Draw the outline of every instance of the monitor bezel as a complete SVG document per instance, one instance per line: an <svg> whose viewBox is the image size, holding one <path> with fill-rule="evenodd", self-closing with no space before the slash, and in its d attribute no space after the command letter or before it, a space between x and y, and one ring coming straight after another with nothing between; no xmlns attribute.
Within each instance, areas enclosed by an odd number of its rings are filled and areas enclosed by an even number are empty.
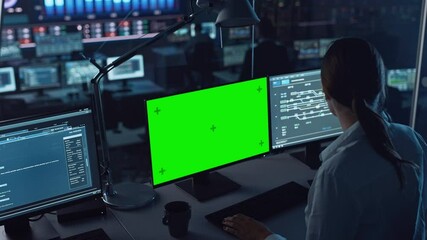
<svg viewBox="0 0 427 240"><path fill-rule="evenodd" d="M98 199L102 197L103 183L102 179L101 156L100 150L96 147L94 154L96 163L92 166L97 166L96 170L98 174L98 181L99 185L82 191L59 197L42 200L34 204L29 204L6 212L6 214L0 214L5 216L5 218L0 220L0 225L3 225L14 219L22 219L44 214L59 209L93 199ZM95 111L91 106L82 106L77 108L76 107L61 111L52 111L40 114L36 114L29 116L22 117L0 121L0 126L18 123L24 121L30 121L46 117L53 117L80 111L91 110L93 129L94 127L94 134L95 144L99 147L99 138L96 133L97 129ZM67 201L67 198L71 198L75 198L71 201ZM32 212L31 208L40 208ZM7 216L13 214L13 216Z"/></svg>
<svg viewBox="0 0 427 240"><path fill-rule="evenodd" d="M202 173L208 173L239 163L255 159L260 158L266 157L271 151L271 144L269 144L267 151L256 155L219 166L190 174L189 175L178 178L158 184L154 184L153 177L153 173L151 153L151 145L149 139L149 127L148 114L145 114L145 119L147 124L146 131L146 136L148 147L147 153L148 159L150 163L150 167L151 177L150 177L153 188L158 188L169 184L176 183L195 176L196 175ZM144 104L146 111L148 111L147 104L148 101L162 98L175 96L187 93L190 93L202 90L217 88L230 85L237 84L243 82L256 80L261 78L256 78L252 79L236 82L227 83L222 85L201 89L183 92L160 97L148 98L144 100ZM267 109L268 113L269 113L268 96L269 96L268 79L267 77L261 77L266 79L267 103ZM268 115L268 136L271 140L270 121L270 114Z"/></svg>
<svg viewBox="0 0 427 240"><path fill-rule="evenodd" d="M324 137L320 137L315 139L308 140L295 143L284 146L283 147L273 148L273 143L272 139L273 133L273 127L271 123L272 118L271 107L271 99L270 95L271 91L270 84L270 78L283 75L294 74L313 71L318 70L320 70L320 68L310 68L308 69L302 70L289 73L268 76L268 86L269 92L268 90L269 108L269 112L270 140L270 153L273 154L279 154L290 150L291 149L295 149L305 147L307 146L307 144L319 142L319 143L328 142L332 141L338 137L342 134L342 131L331 136Z"/></svg>

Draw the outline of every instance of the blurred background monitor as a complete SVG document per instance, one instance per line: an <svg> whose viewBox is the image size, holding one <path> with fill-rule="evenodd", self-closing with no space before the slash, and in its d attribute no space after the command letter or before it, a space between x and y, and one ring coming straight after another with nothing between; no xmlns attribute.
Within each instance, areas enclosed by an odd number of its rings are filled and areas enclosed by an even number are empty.
<svg viewBox="0 0 427 240"><path fill-rule="evenodd" d="M409 91L413 90L415 82L416 72L415 68L410 68L406 69L391 69L387 71L387 85L390 87L396 88L400 91Z"/></svg>
<svg viewBox="0 0 427 240"><path fill-rule="evenodd" d="M297 51L297 58L301 60L319 58L320 54L319 44L319 40L317 39L313 39L315 40L298 40L294 41L294 50Z"/></svg>
<svg viewBox="0 0 427 240"><path fill-rule="evenodd" d="M20 60L21 58L22 60L22 55L19 42L15 41L11 41L13 42L3 42L1 43L0 52L0 61Z"/></svg>
<svg viewBox="0 0 427 240"><path fill-rule="evenodd" d="M58 35L51 35L53 34L45 35L39 35L35 36L36 48L36 57L47 56L53 56L58 55L69 54L73 52L79 52L83 50L82 33L78 32L72 32L74 33L69 33Z"/></svg>
<svg viewBox="0 0 427 240"><path fill-rule="evenodd" d="M129 0L77 0L4 0L5 4L7 19L4 20L9 24L20 22L21 23L25 22L30 24L52 22L78 22L95 19L99 20L122 19L129 16L130 11L133 17L150 16L158 16L183 13L184 8L187 4L181 4L181 0Z"/></svg>
<svg viewBox="0 0 427 240"><path fill-rule="evenodd" d="M145 76L144 67L143 56L141 55L136 55L130 59L114 69L108 73L108 78L110 81L121 80L126 80L130 79L141 78ZM107 65L111 63L119 57L110 57L108 58L107 59Z"/></svg>
<svg viewBox="0 0 427 240"><path fill-rule="evenodd" d="M250 44L237 44L239 45L234 45L224 46L223 49L223 66L226 67L242 65L244 61L245 55L247 51L250 47Z"/></svg>
<svg viewBox="0 0 427 240"><path fill-rule="evenodd" d="M80 60L78 61L70 61L65 63L65 73L66 85L70 85L85 84L89 83L90 81L99 71L95 66L88 61L86 60Z"/></svg>
<svg viewBox="0 0 427 240"><path fill-rule="evenodd" d="M21 91L34 90L42 90L48 88L55 88L61 86L60 81L58 74L58 66L55 64L51 64L49 65L41 65L23 66L19 68L19 85Z"/></svg>
<svg viewBox="0 0 427 240"><path fill-rule="evenodd" d="M177 30L173 33L167 36L168 41L170 42L177 43L181 43L186 42L190 40L191 36L190 26L187 25Z"/></svg>
<svg viewBox="0 0 427 240"><path fill-rule="evenodd" d="M14 71L13 67L6 67L4 68L0 68L0 93L4 93L13 92L17 90L16 84Z"/></svg>
<svg viewBox="0 0 427 240"><path fill-rule="evenodd" d="M202 31L201 29L202 34L208 34L211 39L216 39L216 27L214 22L203 22L201 23ZM190 27L190 33L191 37L194 37L195 35L195 25L193 22Z"/></svg>
<svg viewBox="0 0 427 240"><path fill-rule="evenodd" d="M251 35L251 29L248 25L247 27L241 27L233 28L229 28L229 39L237 40L242 39L242 40L246 39L250 39Z"/></svg>

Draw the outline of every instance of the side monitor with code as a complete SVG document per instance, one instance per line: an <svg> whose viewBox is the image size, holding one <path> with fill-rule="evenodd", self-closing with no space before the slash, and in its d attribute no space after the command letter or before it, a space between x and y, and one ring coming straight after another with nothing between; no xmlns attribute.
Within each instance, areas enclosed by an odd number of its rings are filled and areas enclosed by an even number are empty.
<svg viewBox="0 0 427 240"><path fill-rule="evenodd" d="M0 122L0 193L0 225L5 225L5 232L14 236L27 233L39 237L30 238L21 236L17 238L10 236L6 239L58 239L50 237L56 233L44 229L55 229L42 222L35 223L28 227L28 218L52 211L83 200L95 199L101 196L101 186L94 120L92 110L87 108L69 111L16 119Z"/></svg>
<svg viewBox="0 0 427 240"><path fill-rule="evenodd" d="M320 70L310 70L308 71L272 76L269 78L270 92L270 98L271 126L272 132L271 137L272 149L276 149L328 139L340 135L342 131L338 120L329 110L321 85Z"/></svg>
<svg viewBox="0 0 427 240"><path fill-rule="evenodd" d="M228 184L216 179L213 174L203 180L200 189L196 189L197 179L194 175L198 175L246 159L264 154L269 151L269 132L267 82L266 78L250 80L156 99L146 101L147 107L148 127L153 183L155 187L182 179L186 177L193 177L195 188L189 189L189 193L202 201L216 196L197 196L201 191L212 195L216 188L214 184L219 183L219 190L227 188ZM210 177L210 185L205 182Z"/></svg>

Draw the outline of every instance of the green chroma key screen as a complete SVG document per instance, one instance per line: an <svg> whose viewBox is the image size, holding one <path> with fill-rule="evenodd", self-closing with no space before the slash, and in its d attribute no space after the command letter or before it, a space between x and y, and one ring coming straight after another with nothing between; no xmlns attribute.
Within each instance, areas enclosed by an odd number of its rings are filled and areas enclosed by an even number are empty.
<svg viewBox="0 0 427 240"><path fill-rule="evenodd" d="M151 156L153 184L154 186L172 181L181 178L265 153L269 152L269 131L267 85L267 78L256 79L170 96L147 101L148 130Z"/></svg>

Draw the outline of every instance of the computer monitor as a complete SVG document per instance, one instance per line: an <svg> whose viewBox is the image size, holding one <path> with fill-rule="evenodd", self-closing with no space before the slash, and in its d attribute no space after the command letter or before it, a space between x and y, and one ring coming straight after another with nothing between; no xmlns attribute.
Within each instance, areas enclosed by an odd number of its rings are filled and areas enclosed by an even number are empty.
<svg viewBox="0 0 427 240"><path fill-rule="evenodd" d="M136 55L130 59L119 66L108 72L108 79L111 81L121 80L122 84L122 88L121 91L130 91L130 88L128 86L128 80L133 79L143 78L145 74L144 67L143 55ZM107 59L107 65L111 63L119 57L110 57L108 58Z"/></svg>
<svg viewBox="0 0 427 240"><path fill-rule="evenodd" d="M229 28L229 33L228 37L229 39L238 40L245 40L250 39L251 35L251 28L248 26L245 27Z"/></svg>
<svg viewBox="0 0 427 240"><path fill-rule="evenodd" d="M208 34L211 39L215 39L216 37L216 27L214 22L202 22L201 25L202 30L201 31L202 34ZM195 32L195 26L196 26L193 22L190 27L190 33L191 37L195 37L196 33Z"/></svg>
<svg viewBox="0 0 427 240"><path fill-rule="evenodd" d="M29 239L27 235L41 234L38 239L52 239L49 232L43 229L52 229L41 223L33 222L28 227L28 218L52 211L80 201L101 197L101 184L94 121L92 110L87 108L64 112L29 117L7 121L0 123L0 171L1 178L0 189L0 224L5 226L6 234L20 237L9 239ZM39 232L34 228L44 228ZM19 232L13 232L14 228Z"/></svg>
<svg viewBox="0 0 427 240"><path fill-rule="evenodd" d="M320 70L309 70L307 71L299 72L273 76L269 76L269 84L270 90L269 94L270 102L271 147L273 151L303 144L307 146L305 154L307 158L316 157L319 153L310 151L320 151L320 141L336 137L342 133L342 130L338 119L330 112L322 90L320 72ZM318 165L317 159L305 159L308 164L314 163Z"/></svg>
<svg viewBox="0 0 427 240"><path fill-rule="evenodd" d="M115 68L108 73L108 79L111 81L120 80L124 80L144 77L144 65L143 56L141 55L136 55L130 59L119 66ZM119 57L110 57L108 58L107 59L107 65L111 63Z"/></svg>
<svg viewBox="0 0 427 240"><path fill-rule="evenodd" d="M269 131L267 85L267 78L260 78L179 94L146 101L148 124L148 134L152 173L153 186L157 187L189 177L194 178L176 184L202 202L236 189L241 186L216 172L210 173L210 171L250 158L269 152Z"/></svg>
<svg viewBox="0 0 427 240"><path fill-rule="evenodd" d="M44 95L42 90L49 88L55 88L61 86L60 79L58 75L58 66L55 64L51 64L47 65L41 65L23 66L19 68L19 86L21 91L28 91L37 90L40 96Z"/></svg>
<svg viewBox="0 0 427 240"><path fill-rule="evenodd" d="M13 67L7 67L3 68L0 68L0 94L2 93L6 93L15 92L17 89L16 84L14 71Z"/></svg>
<svg viewBox="0 0 427 240"><path fill-rule="evenodd" d="M158 16L182 14L185 9L186 5L182 4L180 0L106 0L40 0L33 1L23 0L4 0L5 4L7 18L5 22L9 24L15 23L18 21L31 24L40 24L64 22L75 23L87 22L95 20L118 20L131 17L136 18L141 18L144 16ZM20 19L16 19L17 14Z"/></svg>
<svg viewBox="0 0 427 240"><path fill-rule="evenodd" d="M23 57L21 51L19 42L15 41L10 42L10 41L4 42L6 41L1 41L0 54L0 61L6 61L21 60Z"/></svg>
<svg viewBox="0 0 427 240"><path fill-rule="evenodd" d="M298 40L294 41L294 48L298 53L297 57L299 60L310 59L319 58L320 56L319 41L318 39L315 39L311 40Z"/></svg>
<svg viewBox="0 0 427 240"><path fill-rule="evenodd" d="M223 63L224 67L237 66L242 65L244 61L246 52L250 48L250 44L237 44L239 45L234 45L224 46L223 49Z"/></svg>
<svg viewBox="0 0 427 240"><path fill-rule="evenodd" d="M387 84L389 87L393 87L398 89L400 91L412 91L414 87L415 83L416 75L416 69L414 68L409 68L405 69L391 69L387 71Z"/></svg>
<svg viewBox="0 0 427 240"><path fill-rule="evenodd" d="M189 41L191 38L191 33L190 26L185 26L177 30L171 34L168 35L167 38L169 42L176 43L183 43Z"/></svg>
<svg viewBox="0 0 427 240"><path fill-rule="evenodd" d="M66 85L69 85L88 84L94 77L99 71L93 64L86 60L79 60L77 61L71 61L65 62L65 73ZM97 63L101 65L103 64L101 63Z"/></svg>
<svg viewBox="0 0 427 240"><path fill-rule="evenodd" d="M37 57L48 56L60 56L66 54L70 54L74 52L79 52L83 51L82 32L69 32L69 33L57 35L53 34L40 35L36 35L35 37L36 49L35 47Z"/></svg>

